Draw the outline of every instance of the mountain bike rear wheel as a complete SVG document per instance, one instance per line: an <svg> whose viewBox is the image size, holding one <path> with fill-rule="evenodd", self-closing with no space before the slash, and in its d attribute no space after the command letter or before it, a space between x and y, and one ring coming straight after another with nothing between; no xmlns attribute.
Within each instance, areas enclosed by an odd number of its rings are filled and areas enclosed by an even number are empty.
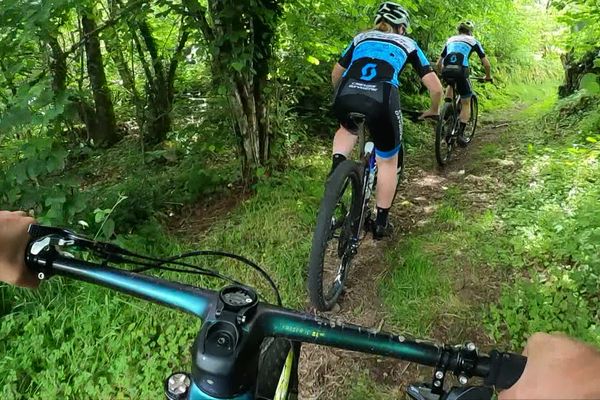
<svg viewBox="0 0 600 400"><path fill-rule="evenodd" d="M469 122L468 122L464 132L464 139L465 143L470 143L475 133L477 127L478 117L478 100L476 95L472 95L470 106L471 110L471 114Z"/></svg>
<svg viewBox="0 0 600 400"><path fill-rule="evenodd" d="M355 161L347 160L339 164L326 183L325 193L319 209L315 231L313 238L309 261L308 276L308 289L312 305L319 310L324 311L332 309L343 290L349 268L354 254L352 248L354 244L356 230L362 209L362 181L359 166Z"/></svg>
<svg viewBox="0 0 600 400"><path fill-rule="evenodd" d="M453 132L456 126L456 116L453 104L447 101L442 108L439 120L436 127L435 150L436 159L439 165L442 166L446 165L450 158L454 144Z"/></svg>

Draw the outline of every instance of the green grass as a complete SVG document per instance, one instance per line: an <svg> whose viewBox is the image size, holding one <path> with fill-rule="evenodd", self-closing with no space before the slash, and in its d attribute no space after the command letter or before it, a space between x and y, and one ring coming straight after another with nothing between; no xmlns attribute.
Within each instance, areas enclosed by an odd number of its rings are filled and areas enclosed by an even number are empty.
<svg viewBox="0 0 600 400"><path fill-rule="evenodd" d="M505 151L501 148L502 144L494 142L492 143L487 143L482 146L479 152L478 157L485 159L496 159L501 157L505 155Z"/></svg>
<svg viewBox="0 0 600 400"><path fill-rule="evenodd" d="M600 125L600 109L592 105L574 119L550 118L546 120L537 118L524 125L521 132L528 132L521 144L523 168L512 179L511 190L502 197L498 208L504 227L499 233L508 239L513 253L521 259L530 279L518 280L516 284L506 286L497 306L493 307L488 323L489 332L498 340L509 340L513 346L520 346L532 332L559 330L592 342L600 343L600 332L597 323L599 317L597 293L599 286L600 259L597 254L600 222L597 216L597 199L600 195L596 182L600 179L600 169L597 162L600 149L595 139ZM555 109L553 115L560 113L562 109ZM563 101L560 106L564 110L566 105Z"/></svg>
<svg viewBox="0 0 600 400"><path fill-rule="evenodd" d="M500 121L512 119L519 119L542 115L550 111L556 102L557 98L557 87L560 83L561 77L542 78L532 82L521 79L508 78L492 85L486 85L482 87L475 87L475 91L480 94L479 98L480 110L487 114L484 118L489 118Z"/></svg>
<svg viewBox="0 0 600 400"><path fill-rule="evenodd" d="M449 278L439 268L432 256L423 247L427 244L415 238L387 252L385 261L387 265L393 266L392 272L382 280L380 290L395 325L403 331L422 337L428 335L432 323L446 305L451 302L453 297Z"/></svg>
<svg viewBox="0 0 600 400"><path fill-rule="evenodd" d="M463 193L459 186L451 186L444 192L444 197L427 223L407 238L401 238L396 246L387 251L385 257L386 264L392 266L391 271L381 282L380 291L395 323L400 329L417 336L430 336L433 325L440 315L464 309L464 305L454 291L452 282L454 262L462 256L455 251L462 249L462 231L467 228L465 221Z"/></svg>
<svg viewBox="0 0 600 400"><path fill-rule="evenodd" d="M384 400L395 398L401 398L397 387L390 387L374 382L367 372L363 372L358 375L352 384L351 389L346 398L349 400L361 400L365 399Z"/></svg>

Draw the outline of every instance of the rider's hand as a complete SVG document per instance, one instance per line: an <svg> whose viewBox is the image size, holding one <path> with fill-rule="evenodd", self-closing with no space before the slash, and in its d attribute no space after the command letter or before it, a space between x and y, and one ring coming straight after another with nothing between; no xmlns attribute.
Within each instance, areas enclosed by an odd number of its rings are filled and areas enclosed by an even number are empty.
<svg viewBox="0 0 600 400"><path fill-rule="evenodd" d="M523 353L528 359L523 375L513 387L499 394L498 400L545 399L600 399L600 380L598 376L600 369L600 352L595 348L562 335L551 335L543 333L537 333L530 337Z"/></svg>
<svg viewBox="0 0 600 400"><path fill-rule="evenodd" d="M24 261L26 248L29 238L27 231L30 224L35 223L34 219L28 216L23 212L14 212L0 211L0 280L10 284L26 287L37 287L39 281L35 275L27 269Z"/></svg>

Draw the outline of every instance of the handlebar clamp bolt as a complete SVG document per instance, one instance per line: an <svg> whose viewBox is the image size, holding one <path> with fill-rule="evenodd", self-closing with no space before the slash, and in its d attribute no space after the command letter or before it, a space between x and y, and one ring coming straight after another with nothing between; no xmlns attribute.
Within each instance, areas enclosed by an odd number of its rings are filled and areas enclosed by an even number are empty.
<svg viewBox="0 0 600 400"><path fill-rule="evenodd" d="M45 274L43 272L39 272L38 275L37 274L39 280L44 280L45 278Z"/></svg>
<svg viewBox="0 0 600 400"><path fill-rule="evenodd" d="M433 384L434 384L435 387L440 387L441 385L441 381L439 380L435 380Z"/></svg>
<svg viewBox="0 0 600 400"><path fill-rule="evenodd" d="M191 383L190 376L186 373L179 372L171 375L167 380L165 386L165 390L168 400L181 400L186 399Z"/></svg>
<svg viewBox="0 0 600 400"><path fill-rule="evenodd" d="M436 379L442 379L444 376L444 372L440 371L436 371L435 376Z"/></svg>
<svg viewBox="0 0 600 400"><path fill-rule="evenodd" d="M459 381L461 385L466 385L468 382L468 378L466 376L462 375L460 376L459 377Z"/></svg>
<svg viewBox="0 0 600 400"><path fill-rule="evenodd" d="M471 351L475 351L476 349L476 347L474 343L471 342L467 344L467 350Z"/></svg>

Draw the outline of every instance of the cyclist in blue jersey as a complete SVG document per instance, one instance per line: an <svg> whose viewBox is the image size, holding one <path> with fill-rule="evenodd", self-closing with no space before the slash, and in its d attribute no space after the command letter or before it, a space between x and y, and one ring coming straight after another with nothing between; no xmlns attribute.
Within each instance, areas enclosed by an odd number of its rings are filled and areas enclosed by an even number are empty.
<svg viewBox="0 0 600 400"><path fill-rule="evenodd" d="M377 205L377 213L373 236L379 240L391 232L391 225L388 220L388 214L392 204L397 184L396 172L398 155L402 141L402 119L398 90L399 85L398 76L409 62L420 76L431 95L431 107L421 117L437 117L443 89L438 78L426 57L415 41L404 35L409 26L409 13L403 8L394 2L385 2L380 5L375 18L375 27L371 30L358 34L344 52L332 72L332 84L337 88L333 109L340 123L333 142L333 153L332 170L349 156L357 140L357 126L349 116L352 111L366 115L365 123L372 135L375 144L378 169L376 193Z"/></svg>
<svg viewBox="0 0 600 400"><path fill-rule="evenodd" d="M445 46L437 63L437 69L441 71L442 77L446 80L455 80L462 104L460 116L460 130L458 136L458 143L462 146L466 145L463 134L471 115L471 105L472 89L468 78L470 70L469 67L469 57L474 51L479 56L485 69L486 76L486 80L491 80L491 64L487 58L480 42L473 37L474 24L470 21L464 21L459 24L457 28L458 34L449 38ZM452 95L452 87L448 86L446 93L446 101L451 101Z"/></svg>

